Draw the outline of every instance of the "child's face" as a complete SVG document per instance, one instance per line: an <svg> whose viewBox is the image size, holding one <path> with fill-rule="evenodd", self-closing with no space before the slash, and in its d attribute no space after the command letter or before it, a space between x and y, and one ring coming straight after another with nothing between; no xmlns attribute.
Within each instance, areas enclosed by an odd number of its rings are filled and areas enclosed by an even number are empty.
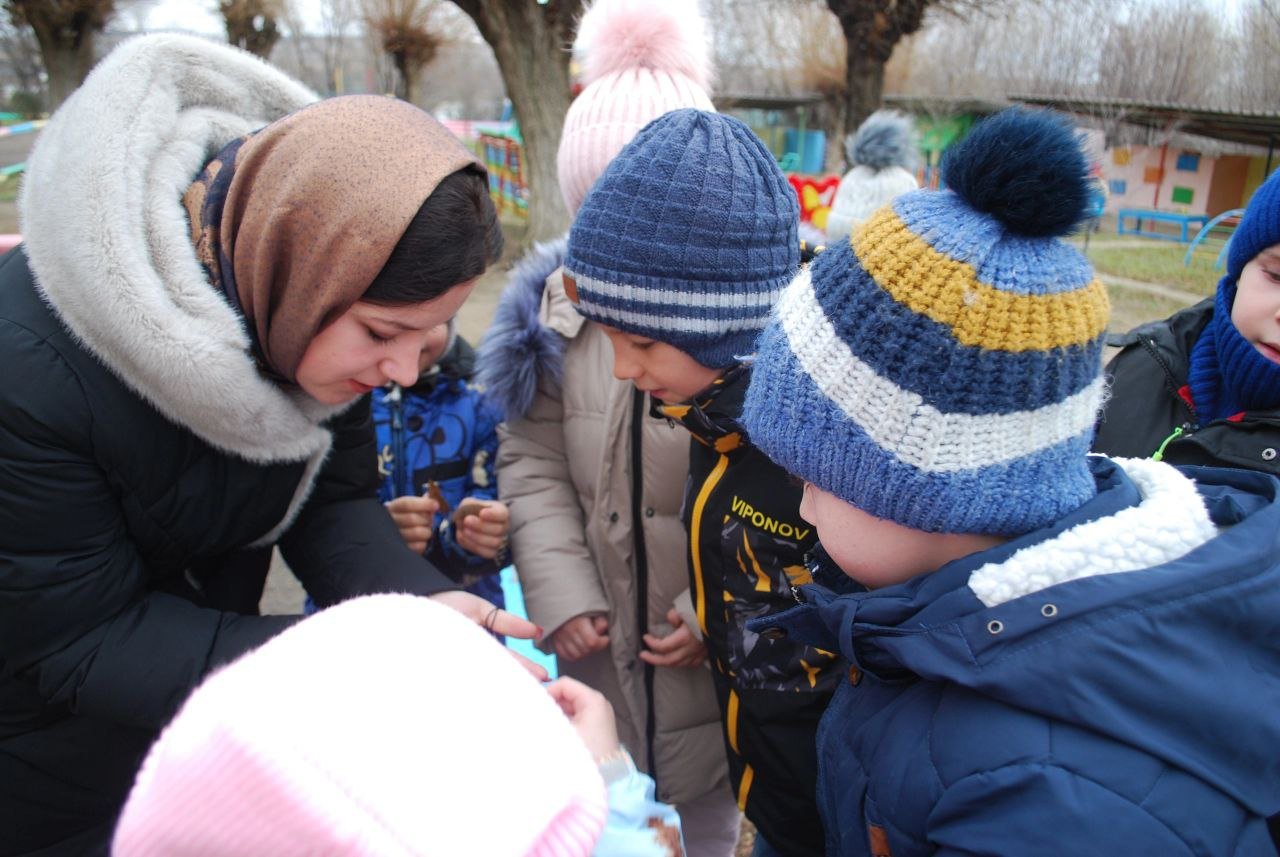
<svg viewBox="0 0 1280 857"><path fill-rule="evenodd" d="M909 528L892 521L875 517L806 481L799 513L803 519L812 524L825 551L847 576L871 589L897 584L923 573L934 571L949 561L999 544L1003 539L997 537L963 534L931 533Z"/></svg>
<svg viewBox="0 0 1280 857"><path fill-rule="evenodd" d="M1243 268L1237 283L1237 291L1231 313L1231 320L1239 332L1268 360L1280 364L1280 243L1262 251Z"/></svg>
<svg viewBox="0 0 1280 857"><path fill-rule="evenodd" d="M703 366L685 352L669 344L601 325L612 344L615 356L613 374L618 379L632 382L638 389L667 404L674 404L688 401L705 389L720 375L721 370Z"/></svg>

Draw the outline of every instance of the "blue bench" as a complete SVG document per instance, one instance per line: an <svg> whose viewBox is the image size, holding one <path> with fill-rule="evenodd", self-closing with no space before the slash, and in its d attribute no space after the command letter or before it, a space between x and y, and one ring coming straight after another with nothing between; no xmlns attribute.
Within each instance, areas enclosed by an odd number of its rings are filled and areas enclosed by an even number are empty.
<svg viewBox="0 0 1280 857"><path fill-rule="evenodd" d="M1117 211L1117 233L1123 235L1135 235L1185 243L1190 240L1189 228L1194 225L1198 229L1204 227L1210 218L1203 214L1186 214L1148 209L1122 208ZM1143 227L1143 220L1174 223L1181 229L1178 236ZM1132 228L1126 224L1128 220L1134 220Z"/></svg>

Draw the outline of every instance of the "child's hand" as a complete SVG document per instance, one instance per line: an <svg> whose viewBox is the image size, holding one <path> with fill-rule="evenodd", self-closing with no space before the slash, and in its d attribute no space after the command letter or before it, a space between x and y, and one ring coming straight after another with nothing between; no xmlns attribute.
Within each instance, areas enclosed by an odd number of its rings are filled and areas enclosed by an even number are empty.
<svg viewBox="0 0 1280 857"><path fill-rule="evenodd" d="M467 515L455 524L455 540L458 546L470 553L485 559L493 559L506 542L509 526L509 509L499 500L479 500L468 498L459 505L460 509L468 505L480 507L477 513Z"/></svg>
<svg viewBox="0 0 1280 857"><path fill-rule="evenodd" d="M547 685L548 692L571 722L596 761L617 753L620 748L613 710L607 699L599 692L571 678L563 677Z"/></svg>
<svg viewBox="0 0 1280 857"><path fill-rule="evenodd" d="M646 663L656 666L679 667L699 667L706 659L706 650L702 641L698 639L676 610L672 609L667 613L667 619L674 629L671 633L662 638L651 634L645 634L643 639L649 651L640 651L639 656Z"/></svg>
<svg viewBox="0 0 1280 857"><path fill-rule="evenodd" d="M570 619L553 632L551 639L557 657L570 662L581 660L589 655L607 648L610 642L608 637L609 623L604 615L581 614Z"/></svg>
<svg viewBox="0 0 1280 857"><path fill-rule="evenodd" d="M437 502L425 496L403 496L392 500L384 504L409 548L419 555L424 554L433 534L433 520L438 508Z"/></svg>

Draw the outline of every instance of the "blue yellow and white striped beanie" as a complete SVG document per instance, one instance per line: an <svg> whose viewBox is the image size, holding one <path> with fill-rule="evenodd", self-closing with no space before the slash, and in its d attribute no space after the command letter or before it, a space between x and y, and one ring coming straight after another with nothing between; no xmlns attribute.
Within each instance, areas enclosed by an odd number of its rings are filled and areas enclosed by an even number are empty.
<svg viewBox="0 0 1280 857"><path fill-rule="evenodd" d="M753 350L755 339L768 321L771 309L799 266L798 201L770 152L747 126L732 117L693 109L670 111L644 127L611 163L589 192L571 227L564 267L566 293L584 317L611 327L671 344L710 368L728 367Z"/></svg>
<svg viewBox="0 0 1280 857"><path fill-rule="evenodd" d="M846 241L834 243L789 285L760 343L742 420L753 443L789 471L875 516L923 531L1015 535L1047 525L1091 498L1096 490L1085 461L1102 396L1101 353L1109 307L1105 288L1080 253L1057 239L1081 220L1087 200L1087 164L1071 125L1053 113L1012 108L980 124L949 152L942 171L948 191L912 191L879 210Z"/></svg>

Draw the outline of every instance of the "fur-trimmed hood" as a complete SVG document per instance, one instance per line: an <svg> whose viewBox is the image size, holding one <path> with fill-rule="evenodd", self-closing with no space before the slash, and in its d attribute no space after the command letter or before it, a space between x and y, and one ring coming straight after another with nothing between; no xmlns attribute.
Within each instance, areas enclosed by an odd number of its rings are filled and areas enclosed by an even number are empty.
<svg viewBox="0 0 1280 857"><path fill-rule="evenodd" d="M241 318L208 281L197 260L181 196L206 162L226 143L317 100L315 94L271 66L242 51L196 37L154 35L134 38L111 52L49 121L29 158L19 204L21 226L37 289L80 343L164 415L221 450L258 463L309 460L313 470L328 449L331 436L318 424L336 411L266 379L256 369Z"/></svg>
<svg viewBox="0 0 1280 857"><path fill-rule="evenodd" d="M567 241L561 240L537 245L513 268L509 283L501 296L493 321L479 348L476 380L508 420L519 419L527 413L533 402L540 379L557 388L562 380L566 337L545 323L543 308L547 278L562 265Z"/></svg>

